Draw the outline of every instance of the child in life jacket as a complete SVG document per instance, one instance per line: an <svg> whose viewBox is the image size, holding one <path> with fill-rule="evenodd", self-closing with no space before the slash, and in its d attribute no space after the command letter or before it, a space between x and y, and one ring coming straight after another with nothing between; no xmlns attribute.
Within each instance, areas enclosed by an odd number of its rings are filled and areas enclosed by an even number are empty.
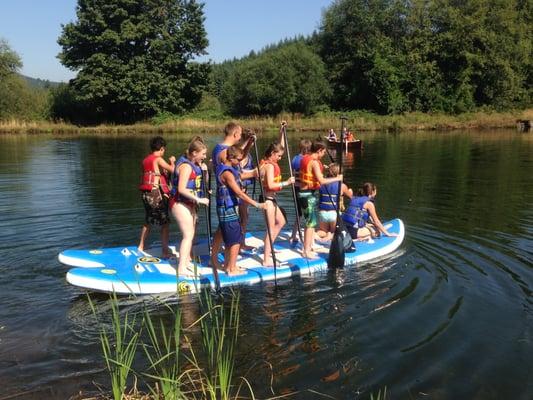
<svg viewBox="0 0 533 400"><path fill-rule="evenodd" d="M352 197L349 205L345 211L342 217L348 231L354 240L366 240L383 234L386 236L397 236L397 234L388 232L379 219L374 203L375 196L377 195L377 187L373 183L367 182L357 191L356 196Z"/></svg>
<svg viewBox="0 0 533 400"><path fill-rule="evenodd" d="M320 160L326 154L326 147L324 143L320 141L314 141L312 145L310 154L304 155L301 162L300 177L301 183L300 190L298 195L301 203L304 217L306 220L306 224L304 233L303 256L309 259L317 259L316 253L312 251L312 246L314 241L315 229L318 225L317 192L321 185L342 181L343 176L340 174L335 177L325 178L323 175L323 166Z"/></svg>
<svg viewBox="0 0 533 400"><path fill-rule="evenodd" d="M254 143L256 137L254 132L250 129L245 129L242 135L239 145L243 150L243 159L240 163L239 167L241 172L251 172L254 168L251 155L249 151L250 146L249 145ZM239 207L239 214L241 223L243 238L240 250L250 250L254 248L245 244L245 240L249 216L248 213L248 208L249 204L245 202L240 202ZM247 194L251 196L255 188L255 177L244 179L241 180L242 186L242 190ZM245 149L249 149L246 152Z"/></svg>
<svg viewBox="0 0 533 400"><path fill-rule="evenodd" d="M302 215L302 209L298 194L300 190L300 171L301 161L304 155L308 154L310 151L312 143L309 139L301 139L299 144L299 148L300 152L292 158L291 164L295 180L294 186L295 186L297 208L298 216L301 217ZM294 246L298 241L297 230L298 228L297 221L295 221L292 232L291 237L291 242Z"/></svg>
<svg viewBox="0 0 533 400"><path fill-rule="evenodd" d="M202 190L202 181L204 178L202 167L203 162L206 158L207 148L202 139L197 136L189 144L186 154L182 156L177 160L172 177L173 186L169 206L172 214L178 225L182 235L179 251L178 276L194 276L194 270L190 264L191 260L191 252L196 226L198 205L208 206L209 202Z"/></svg>
<svg viewBox="0 0 533 400"><path fill-rule="evenodd" d="M165 161L163 157L166 149L166 141L160 136L155 136L150 141L150 145L151 153L142 160L142 172L141 183L139 188L145 211L145 222L142 227L138 249L143 252L146 247L146 241L153 225L159 225L161 229L162 257L167 259L171 254L168 246L169 238L169 226L168 203L169 194L170 190L167 181L167 174L173 171L175 160L174 155L169 158L170 164Z"/></svg>
<svg viewBox="0 0 533 400"><path fill-rule="evenodd" d="M212 160L213 171L215 172L220 164L224 164L227 160L227 149L232 146L236 145L248 153L250 148L253 143L253 138L251 137L242 142L241 141L243 130L241 126L234 122L228 122L224 128L224 140L215 146L212 152ZM212 261L214 266L218 268L220 264L216 259L221 249L223 240L221 231L219 226L213 236L212 251Z"/></svg>
<svg viewBox="0 0 533 400"><path fill-rule="evenodd" d="M319 189L319 203L318 208L319 228L316 233L318 238L327 240L331 240L335 231L337 218L337 204L339 200L338 192L339 190L339 182L333 182L325 185L321 185ZM331 163L329 166L328 177L338 177L340 170L339 165L335 163ZM345 183L341 183L341 190L342 196L345 196L351 199L353 195L352 189L349 189ZM342 210L342 197L341 199L341 212Z"/></svg>
<svg viewBox="0 0 533 400"><path fill-rule="evenodd" d="M273 244L270 242L269 231L272 241L274 242L287 220L285 210L278 205L276 194L285 187L294 184L295 181L294 176L282 182L281 171L278 162L281 158L284 152L284 147L278 142L273 142L266 150L260 164L260 170L261 178L263 183L266 207L266 218L269 228L265 234L264 245L264 253L263 266L273 266L272 253Z"/></svg>
<svg viewBox="0 0 533 400"><path fill-rule="evenodd" d="M217 214L219 221L219 227L225 246L224 264L225 270L228 275L238 275L246 272L237 267L236 262L242 240L242 231L238 211L238 205L242 200L257 208L266 209L265 203L259 203L250 198L241 188L241 177L246 178L253 176L257 176L257 170L245 173L241 173L239 169L239 164L243 158L243 150L239 147L235 145L228 148L226 152L226 161L218 165L215 174L217 185ZM211 257L211 261L215 267L219 268L218 253L212 252Z"/></svg>

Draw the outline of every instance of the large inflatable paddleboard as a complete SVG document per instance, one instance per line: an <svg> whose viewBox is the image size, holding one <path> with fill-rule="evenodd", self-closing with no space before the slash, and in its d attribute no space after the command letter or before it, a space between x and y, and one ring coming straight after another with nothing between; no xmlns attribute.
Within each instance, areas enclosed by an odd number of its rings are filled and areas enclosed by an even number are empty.
<svg viewBox="0 0 533 400"><path fill-rule="evenodd" d="M126 294L151 294L177 292L181 294L198 292L203 287L216 287L213 271L209 266L208 246L200 241L195 247L193 253L198 257L196 265L196 278L181 277L176 275L178 255L175 248L170 247L176 256L169 259L162 259L159 247L145 252L139 251L136 246L82 250L64 250L58 257L61 263L75 267L68 271L66 278L69 283L76 286L96 291ZM277 263L276 274L277 279L300 275L307 275L314 272L327 270L327 262L329 243L317 246L320 258L316 260L307 260L302 257L300 248L291 248L289 241L290 232L284 231L280 235L275 245ZM274 268L261 266L264 233L247 233L246 243L255 247L256 251L243 253L236 262L239 267L246 269L246 273L235 276L229 276L220 270L218 274L221 287L237 285L248 285L275 279ZM346 253L346 266L386 256L396 250L403 241L405 234L404 226L400 218L384 223L389 232L396 233L398 237L380 237L367 242L355 242L356 252Z"/></svg>

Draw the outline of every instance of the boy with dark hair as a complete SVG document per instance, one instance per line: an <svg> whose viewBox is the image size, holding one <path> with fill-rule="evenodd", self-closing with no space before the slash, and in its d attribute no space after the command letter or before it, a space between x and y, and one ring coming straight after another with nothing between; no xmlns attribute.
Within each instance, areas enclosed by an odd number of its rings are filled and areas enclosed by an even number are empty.
<svg viewBox="0 0 533 400"><path fill-rule="evenodd" d="M139 188L144 206L145 210L145 222L142 228L138 249L143 252L146 247L146 240L150 232L152 224L161 226L162 257L167 258L171 255L168 247L169 237L169 223L168 202L170 190L168 185L167 174L173 171L176 158L173 156L169 157L170 164L166 162L163 158L166 148L166 141L160 136L155 136L150 141L150 145L151 153L142 160L142 178Z"/></svg>

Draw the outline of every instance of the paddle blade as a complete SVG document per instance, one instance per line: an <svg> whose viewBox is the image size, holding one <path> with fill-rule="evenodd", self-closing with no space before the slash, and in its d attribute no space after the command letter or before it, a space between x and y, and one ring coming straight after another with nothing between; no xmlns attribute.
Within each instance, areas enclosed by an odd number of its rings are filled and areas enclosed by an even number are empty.
<svg viewBox="0 0 533 400"><path fill-rule="evenodd" d="M335 231L334 236L331 243L328 260L328 268L332 269L343 268L345 261L345 249L342 230L338 226Z"/></svg>

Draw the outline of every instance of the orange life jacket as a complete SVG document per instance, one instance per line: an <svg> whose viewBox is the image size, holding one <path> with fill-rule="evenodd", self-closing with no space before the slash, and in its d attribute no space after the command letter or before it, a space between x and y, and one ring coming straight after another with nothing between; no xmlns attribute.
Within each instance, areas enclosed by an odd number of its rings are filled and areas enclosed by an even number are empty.
<svg viewBox="0 0 533 400"><path fill-rule="evenodd" d="M320 184L318 180L314 174L311 167L311 161L314 160L311 154L307 154L302 157L300 169L301 190L315 190L319 188ZM319 164L320 170L323 171L323 166L320 160L316 160Z"/></svg>
<svg viewBox="0 0 533 400"><path fill-rule="evenodd" d="M280 168L278 164L269 160L265 160L263 159L260 163L260 167L264 166L265 164L269 164L273 165L274 169L274 183L277 184L281 183L282 177ZM269 187L266 178L266 174L265 174L263 182L267 191L280 191L281 189L280 185L276 185L273 187Z"/></svg>

